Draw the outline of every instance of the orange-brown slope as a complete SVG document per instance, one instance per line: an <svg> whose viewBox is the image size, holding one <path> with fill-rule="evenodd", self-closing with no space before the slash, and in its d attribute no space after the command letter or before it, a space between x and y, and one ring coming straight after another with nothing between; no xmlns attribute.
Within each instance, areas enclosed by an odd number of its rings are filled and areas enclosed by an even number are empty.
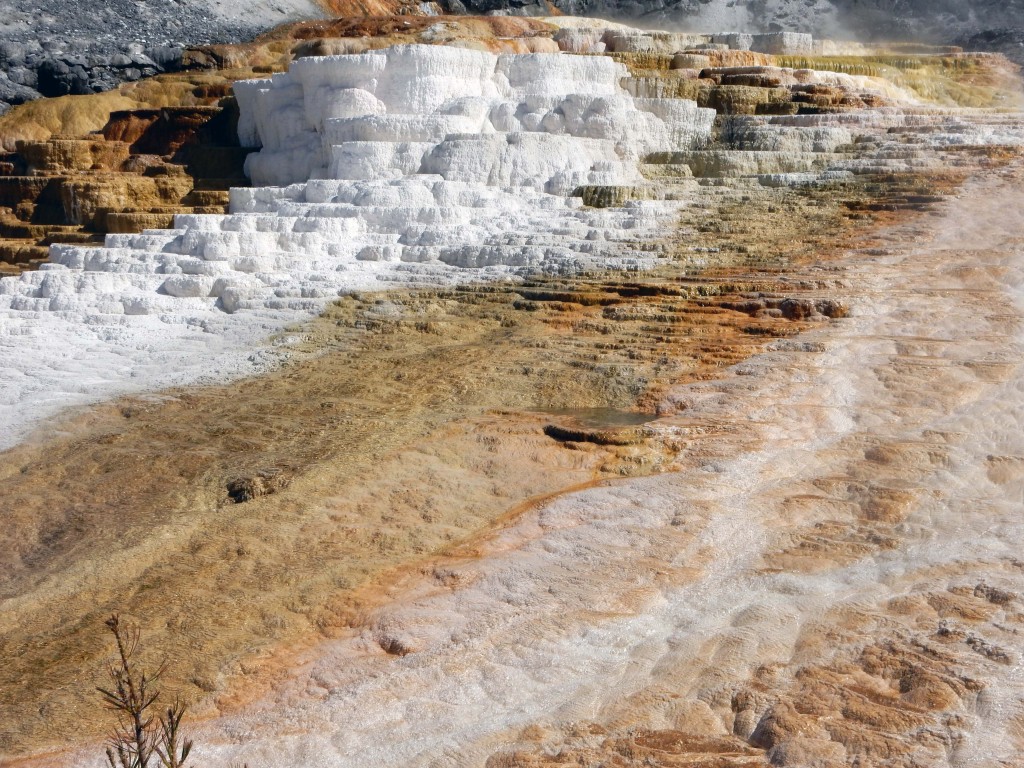
<svg viewBox="0 0 1024 768"><path fill-rule="evenodd" d="M679 447L638 428L610 429L529 411L587 407L648 409L678 382L706 378L752 354L771 338L796 333L816 309L840 310L820 281L801 281L793 263L823 256L859 229L832 191L773 192L773 210L750 208L747 195L710 199L708 208L688 213L704 231L685 234L678 256L721 239L711 220L729 228L731 246L720 249L720 264L680 278L676 264L638 278L601 277L452 292L356 297L344 300L310 328L306 355L268 377L222 387L137 398L88 410L53 434L0 455L3 515L14 523L3 532L5 614L13 619L0 637L0 655L9 660L0 672L0 736L6 753L21 754L101 730L105 719L92 694L107 651L101 629L103 616L119 609L141 620L152 652L175 660L166 684L209 713L236 700L225 693L259 677L260 657L270 649L359 623L373 583L395 567L418 562L479 532L524 501L598 478L644 474L669 468Z"/></svg>

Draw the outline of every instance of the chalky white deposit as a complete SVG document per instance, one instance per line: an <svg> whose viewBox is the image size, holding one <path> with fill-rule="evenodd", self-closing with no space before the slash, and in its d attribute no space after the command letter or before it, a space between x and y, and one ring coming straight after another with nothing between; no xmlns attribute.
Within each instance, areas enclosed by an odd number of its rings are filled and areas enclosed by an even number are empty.
<svg viewBox="0 0 1024 768"><path fill-rule="evenodd" d="M53 246L48 268L0 281L0 398L0 448L12 445L31 424L67 405L88 402L111 394L250 372L264 364L266 355L253 353L267 336L316 312L341 293L404 284L437 284L504 277L526 271L566 272L594 266L637 269L654 256L645 246L671 218L679 203L663 201L632 202L615 209L588 209L574 193L583 186L643 184L637 165L648 152L692 149L709 137L715 113L686 100L633 98L621 87L626 68L606 57L546 54L504 55L438 46L403 46L364 54L300 59L287 74L236 84L241 113L239 132L243 143L263 148L246 165L255 187L232 190L230 215L178 215L174 229L108 236L105 247Z"/></svg>

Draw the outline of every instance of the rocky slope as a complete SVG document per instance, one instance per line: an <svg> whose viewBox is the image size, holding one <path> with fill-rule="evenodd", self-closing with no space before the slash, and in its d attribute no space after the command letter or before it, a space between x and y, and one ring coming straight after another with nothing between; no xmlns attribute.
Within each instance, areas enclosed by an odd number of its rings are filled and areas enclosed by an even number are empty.
<svg viewBox="0 0 1024 768"><path fill-rule="evenodd" d="M676 766L1008 765L1020 750L1020 454L1020 159L1024 143L1014 70L998 57L954 53L829 55L809 37L651 33L582 19L396 18L297 24L252 46L209 48L208 82L170 74L104 94L23 105L0 120L0 129L21 136L4 162L21 210L89 214L94 227L159 214L154 229L107 233L103 243L53 246L52 260L0 280L0 384L3 388L0 515L0 757L15 764L94 765L108 720L93 691L108 654L99 627L113 609L138 619L151 654L173 660L162 684L191 703L199 760L210 766L534 766L563 763ZM241 160L259 186L235 188L228 211L168 213L212 163L203 148ZM100 212L120 189L157 191L161 212ZM229 81L259 75L236 90L239 145L224 148ZM67 208L32 191L32 179L54 184Z"/></svg>

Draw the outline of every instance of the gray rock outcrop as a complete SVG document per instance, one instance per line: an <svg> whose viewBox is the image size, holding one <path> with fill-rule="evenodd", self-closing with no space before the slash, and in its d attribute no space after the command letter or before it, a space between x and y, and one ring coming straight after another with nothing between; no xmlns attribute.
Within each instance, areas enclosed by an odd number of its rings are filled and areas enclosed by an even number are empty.
<svg viewBox="0 0 1024 768"><path fill-rule="evenodd" d="M214 0L109 0L95 4L84 0L0 0L0 115L11 106L43 96L78 95L108 90L121 83L180 68L184 49L194 45L242 41L289 19L323 17L323 10L312 0L259 0L247 4L223 3Z"/></svg>

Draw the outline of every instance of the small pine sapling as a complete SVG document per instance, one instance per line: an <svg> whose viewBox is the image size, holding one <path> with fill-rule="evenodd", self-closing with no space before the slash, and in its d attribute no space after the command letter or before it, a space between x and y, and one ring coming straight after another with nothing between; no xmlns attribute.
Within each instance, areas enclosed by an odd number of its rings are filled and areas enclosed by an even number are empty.
<svg viewBox="0 0 1024 768"><path fill-rule="evenodd" d="M181 735L181 723L187 707L178 700L159 715L152 714L160 695L156 685L166 668L162 663L155 672L149 672L139 666L135 658L139 647L140 629L136 626L126 626L115 613L104 624L115 637L118 657L108 668L109 686L97 688L106 706L116 713L117 722L107 741L106 757L110 768L148 768L155 755L162 768L186 768L186 761L194 743Z"/></svg>

